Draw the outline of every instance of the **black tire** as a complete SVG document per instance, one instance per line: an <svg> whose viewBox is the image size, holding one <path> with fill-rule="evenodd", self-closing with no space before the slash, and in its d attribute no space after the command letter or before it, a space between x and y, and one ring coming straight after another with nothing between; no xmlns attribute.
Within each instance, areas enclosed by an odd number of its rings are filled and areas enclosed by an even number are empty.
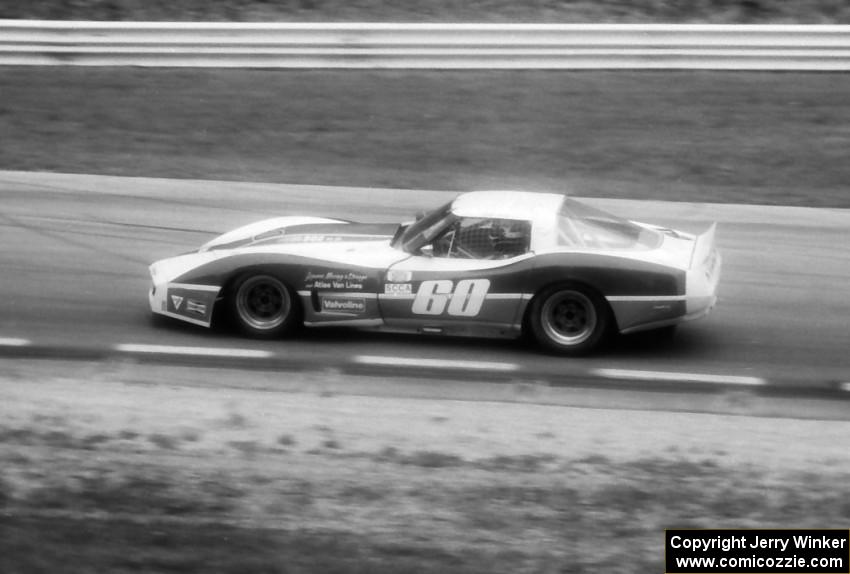
<svg viewBox="0 0 850 574"><path fill-rule="evenodd" d="M598 348L607 337L613 324L610 308L602 297L593 290L581 285L573 284L562 284L546 288L534 298L530 307L528 323L533 337L544 349L561 355L574 356L585 355Z"/></svg>
<svg viewBox="0 0 850 574"><path fill-rule="evenodd" d="M277 338L289 333L297 326L300 320L300 310L297 299L289 287L279 279L269 274L258 273L244 275L235 281L227 299L230 316L236 327L244 334L254 338Z"/></svg>
<svg viewBox="0 0 850 574"><path fill-rule="evenodd" d="M672 341L675 337L677 330L678 325L671 325L659 328L652 331L653 334L658 341L667 342Z"/></svg>

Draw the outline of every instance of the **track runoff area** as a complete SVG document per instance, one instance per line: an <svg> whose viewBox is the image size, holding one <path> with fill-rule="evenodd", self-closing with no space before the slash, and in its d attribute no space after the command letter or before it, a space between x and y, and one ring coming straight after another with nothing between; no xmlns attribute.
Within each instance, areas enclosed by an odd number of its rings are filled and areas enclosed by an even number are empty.
<svg viewBox="0 0 850 574"><path fill-rule="evenodd" d="M34 288L30 274L12 277L5 286L14 316L0 330L0 358L107 360L288 372L333 372L382 378L387 384L399 377L533 385L540 388L575 389L574 398L596 389L652 395L644 401L653 409L664 394L690 395L719 394L781 400L804 397L835 403L831 410L846 411L846 399L850 398L850 380L841 365L845 355L834 347L834 337L845 325L822 311L829 306L810 306L826 329L800 348L798 337L783 337L793 317L775 316L776 305L788 309L786 296L810 288L808 279L797 268L813 265L811 257L796 254L804 246L807 253L828 246L830 250L815 267L838 289L842 284L841 253L832 248L834 238L846 230L847 211L799 208L614 201L614 211L634 212L636 220L662 214L669 220L709 218L723 223L730 256L729 295L716 320L731 321L738 330L728 343L722 326L708 343L721 346L711 361L691 360L687 347L671 358L657 352L649 359L627 352L613 360L556 360L541 357L533 351L500 353L497 347L485 353L449 353L447 348L398 345L323 343L318 351L307 341L294 345L263 345L211 337L183 337L179 331L164 334L147 328L137 295L146 288L145 262L155 258L154 253L189 248L227 222L229 226L258 215L238 210L247 197L274 210L285 204L291 212L314 213L337 206L335 216L351 216L353 189L273 184L239 184L239 201L233 198L233 183L225 182L4 172L1 190L8 204L15 241L26 235L27 268L39 273L56 273L56 252L67 252L75 261L66 282L39 286L44 296L37 302L28 296ZM386 222L409 216L414 201L430 206L445 199L445 192L369 189L361 194L386 211L373 215ZM752 253L752 236L764 233L778 242L790 235L795 252L765 263L762 256ZM82 225L88 242L51 230L46 234L26 221L41 220L54 214ZM753 301L750 286L757 281L786 281L790 282L765 308L763 295ZM121 288L111 288L101 281L91 286L86 268L103 268L121 281ZM79 207L108 192L108 210L94 214ZM180 214L166 216L174 211L166 201L178 189L187 196ZM735 345L735 341L755 342L759 363ZM77 337L62 337L68 320L83 324ZM104 255L100 236L109 236L112 251ZM693 401L682 409L699 409L698 399ZM484 400L489 395L480 391L470 399ZM834 295L827 304L842 304ZM16 255L9 255L10 264L16 264ZM793 367L802 357L804 365Z"/></svg>
<svg viewBox="0 0 850 574"><path fill-rule="evenodd" d="M729 411L723 400L705 403L704 396L731 397L731 403L740 404L742 394L757 397L742 414L783 414L782 403L788 404L787 416L825 416L822 408L807 412L791 399L810 399L829 406L828 418L840 418L850 397L850 381L825 382L819 385L793 380L777 380L743 374L734 374L589 367L565 361L557 369L544 365L529 369L529 365L508 361L446 359L376 354L335 354L318 365L313 357L301 357L281 351L240 347L180 346L129 342L119 342L106 346L74 346L43 344L26 338L0 337L0 357L11 359L71 360L101 362L125 361L129 363L213 367L229 369L286 373L332 373L346 379L343 390L357 391L357 379L370 378L381 381L387 388L380 392L391 395L404 386L398 379L467 383L466 393L460 388L451 392L454 398L510 400L516 399L516 387L522 387L523 401L532 398L547 403L594 406L614 405L611 394L645 395L637 404L629 400L621 406L717 412ZM482 391L482 383L512 388L512 393ZM445 385L436 385L427 393L439 398L446 390ZM756 401L768 411L762 413L751 410ZM529 398L528 387L537 389ZM601 393L594 399L593 390Z"/></svg>

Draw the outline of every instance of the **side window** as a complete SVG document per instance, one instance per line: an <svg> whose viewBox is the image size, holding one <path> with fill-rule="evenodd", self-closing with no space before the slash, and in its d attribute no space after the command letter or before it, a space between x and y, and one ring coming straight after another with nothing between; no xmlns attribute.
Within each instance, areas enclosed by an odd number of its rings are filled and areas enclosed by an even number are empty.
<svg viewBox="0 0 850 574"><path fill-rule="evenodd" d="M457 221L433 241L433 255L439 257L478 259L501 259L514 257L529 252L531 227L530 222L522 220L483 218L462 218Z"/></svg>

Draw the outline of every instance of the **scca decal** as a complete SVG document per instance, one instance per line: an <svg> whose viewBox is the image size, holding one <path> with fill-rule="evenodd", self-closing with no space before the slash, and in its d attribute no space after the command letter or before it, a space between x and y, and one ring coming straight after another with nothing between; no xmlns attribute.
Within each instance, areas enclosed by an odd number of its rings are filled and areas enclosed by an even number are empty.
<svg viewBox="0 0 850 574"><path fill-rule="evenodd" d="M388 283L384 285L384 295L404 296L412 295L412 284L408 283Z"/></svg>
<svg viewBox="0 0 850 574"><path fill-rule="evenodd" d="M422 282L413 301L412 310L413 314L439 315L446 311L449 315L469 317L478 315L490 286L490 279L465 279L458 282L455 286L452 280L430 280Z"/></svg>

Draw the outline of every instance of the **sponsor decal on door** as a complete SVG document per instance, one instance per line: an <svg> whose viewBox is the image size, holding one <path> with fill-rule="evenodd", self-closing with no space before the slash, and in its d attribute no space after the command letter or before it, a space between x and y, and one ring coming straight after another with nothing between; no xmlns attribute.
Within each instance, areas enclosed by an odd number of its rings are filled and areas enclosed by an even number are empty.
<svg viewBox="0 0 850 574"><path fill-rule="evenodd" d="M321 298L322 311L326 312L347 313L351 313L358 314L366 312L365 300L353 298L327 297Z"/></svg>
<svg viewBox="0 0 850 574"><path fill-rule="evenodd" d="M384 285L384 294L390 296L402 297L406 296L410 296L413 294L412 283L389 283Z"/></svg>

